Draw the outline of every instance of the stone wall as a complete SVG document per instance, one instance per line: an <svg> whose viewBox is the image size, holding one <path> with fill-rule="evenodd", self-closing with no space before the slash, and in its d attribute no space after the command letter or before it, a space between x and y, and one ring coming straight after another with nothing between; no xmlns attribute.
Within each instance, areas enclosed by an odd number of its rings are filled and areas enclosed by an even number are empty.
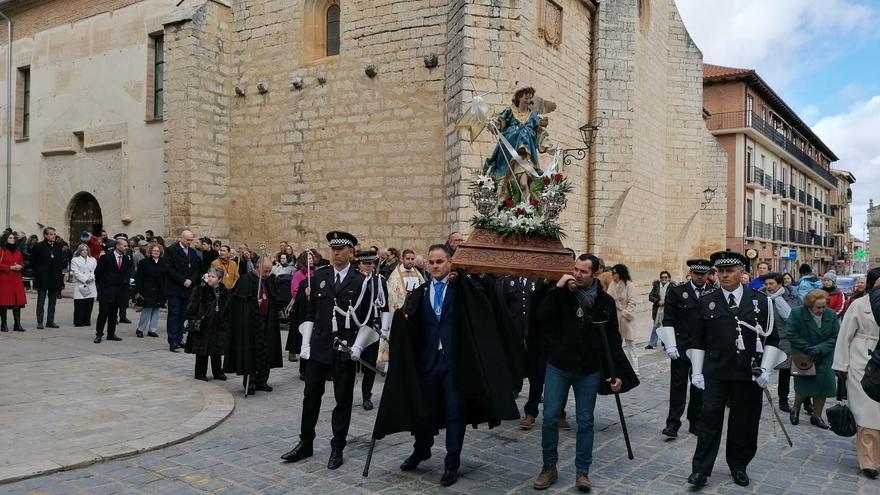
<svg viewBox="0 0 880 495"><path fill-rule="evenodd" d="M727 158L725 152L705 128L702 118L702 55L689 36L672 1L654 0L642 10L640 19L636 0L624 0L601 4L597 50L597 111L601 129L597 139L590 200L590 249L603 257L607 263L618 262L627 264L642 293L647 293L648 285L663 268L671 271L678 280L684 276L686 259L707 254L725 247ZM708 187L716 189L712 204L702 210L703 190Z"/></svg>
<svg viewBox="0 0 880 495"><path fill-rule="evenodd" d="M875 206L872 199L867 214L868 239L865 240L868 242L868 268L880 267L880 205Z"/></svg>

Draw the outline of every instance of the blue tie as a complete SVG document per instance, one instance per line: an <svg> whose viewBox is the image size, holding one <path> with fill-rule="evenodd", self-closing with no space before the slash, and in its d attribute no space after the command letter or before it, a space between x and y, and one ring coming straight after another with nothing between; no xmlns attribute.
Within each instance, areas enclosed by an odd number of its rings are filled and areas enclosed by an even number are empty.
<svg viewBox="0 0 880 495"><path fill-rule="evenodd" d="M443 298L443 290L446 284L444 282L434 281L434 297L433 308L438 321L441 317L441 313Z"/></svg>

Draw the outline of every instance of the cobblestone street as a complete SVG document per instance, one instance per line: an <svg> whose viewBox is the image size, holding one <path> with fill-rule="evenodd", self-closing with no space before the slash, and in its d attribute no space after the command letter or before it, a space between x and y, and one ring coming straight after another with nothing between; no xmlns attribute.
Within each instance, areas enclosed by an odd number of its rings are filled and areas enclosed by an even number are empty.
<svg viewBox="0 0 880 495"><path fill-rule="evenodd" d="M400 434L378 441L369 478L362 477L368 442L376 411L365 412L360 406L359 383L355 393L355 407L344 465L336 471L326 470L330 436L329 419L333 403L331 386L325 395L314 457L299 464L283 464L278 457L297 441L303 383L298 379L296 363L287 363L285 368L273 371L269 382L275 390L243 399L239 379L207 384L221 387L234 395L235 411L225 421L194 439L154 451L2 485L0 493L52 494L325 493L456 493L485 494L534 493L530 483L540 468L540 427L524 432L512 421L492 430L467 430L460 481L448 490L437 484L442 471L443 449L435 446L434 456L414 472L402 473L397 467L412 449L410 437ZM118 367L108 378L127 384L133 372L144 380L165 380L166 373L185 378L172 388L177 401L195 396L204 384L191 379L193 356L170 353L154 339L135 339L133 325L121 325L122 343L90 344L92 330L67 326L54 330L35 330L31 307L26 310L25 335L2 334L1 363L28 355L55 372L7 374L0 402L4 435L67 429L63 421L75 405L55 402L58 414L10 416L10 389L57 395L67 384L80 383L103 373L101 369L67 368L70 359L41 360L60 351L51 335L81 343L75 351L86 356L118 345L111 358L128 365L129 373ZM666 441L660 434L666 414L667 361L660 351L642 351L642 386L622 397L636 458L628 461L613 399L601 396L597 406L594 462L590 473L595 493L681 493L687 491L686 482L696 438L683 430L678 440ZM796 446L788 449L765 403L758 456L748 468L753 482L746 490L732 484L721 451L714 475L702 493L816 494L875 494L880 485L858 476L853 439L840 438L802 422L801 426L788 426ZM547 493L574 493L574 429L560 433L560 479ZM153 404L154 412L144 411L142 427L158 432L177 428L184 419L161 413L163 406L174 411L175 403ZM81 387L78 403L101 401L102 388ZM71 303L68 298L59 302L60 324L69 322ZM4 454L30 442L20 437L12 446L4 442ZM44 453L59 448L50 440L42 440ZM374 388L374 402L381 393L381 379ZM117 403L106 403L106 411L115 411ZM120 418L108 415L105 427ZM526 397L525 391L517 401L521 407ZM573 421L573 403L566 408ZM93 355L90 359L109 359Z"/></svg>

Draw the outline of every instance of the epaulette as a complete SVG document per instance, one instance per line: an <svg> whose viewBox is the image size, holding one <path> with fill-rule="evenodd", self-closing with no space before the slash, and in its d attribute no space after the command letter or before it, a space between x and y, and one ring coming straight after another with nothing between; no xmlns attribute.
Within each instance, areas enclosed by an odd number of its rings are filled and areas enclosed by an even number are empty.
<svg viewBox="0 0 880 495"><path fill-rule="evenodd" d="M718 290L718 288L712 284L707 283L705 288L703 294L709 294L714 292Z"/></svg>
<svg viewBox="0 0 880 495"><path fill-rule="evenodd" d="M686 281L684 282L679 283L674 287L682 287L687 285L691 282L687 281Z"/></svg>
<svg viewBox="0 0 880 495"><path fill-rule="evenodd" d="M315 268L315 271L316 273L321 270L324 269L331 267L333 265L325 265Z"/></svg>

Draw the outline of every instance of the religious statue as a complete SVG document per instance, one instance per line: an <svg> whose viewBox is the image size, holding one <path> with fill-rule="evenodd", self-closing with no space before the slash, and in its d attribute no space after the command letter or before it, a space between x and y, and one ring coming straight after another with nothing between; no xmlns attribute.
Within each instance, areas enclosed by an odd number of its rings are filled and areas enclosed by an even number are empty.
<svg viewBox="0 0 880 495"><path fill-rule="evenodd" d="M514 201L528 200L532 195L530 186L533 179L540 177L543 173L540 165L538 153L545 153L549 149L548 118L540 116L531 108L536 93L533 87L523 86L516 90L512 99L512 104L487 122L490 131L498 137L499 142L492 154L484 163L483 173L503 182L503 190L513 187L510 193L518 192L519 196ZM552 111L555 106L551 102L547 110Z"/></svg>

